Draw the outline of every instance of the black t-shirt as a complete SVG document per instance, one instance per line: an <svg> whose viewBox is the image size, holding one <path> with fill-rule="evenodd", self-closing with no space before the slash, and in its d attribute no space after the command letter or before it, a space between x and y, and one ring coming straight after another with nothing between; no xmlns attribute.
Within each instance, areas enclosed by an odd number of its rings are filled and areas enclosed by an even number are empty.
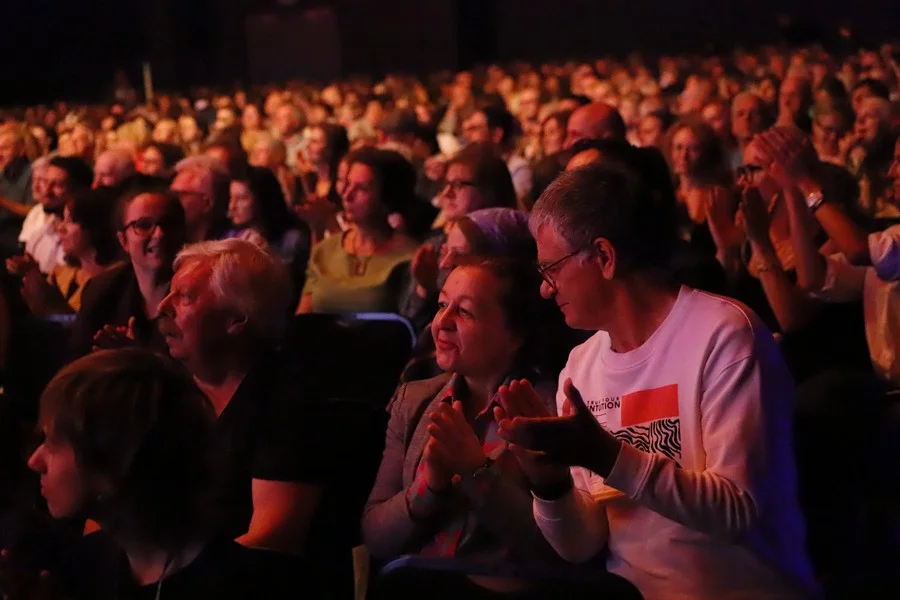
<svg viewBox="0 0 900 600"><path fill-rule="evenodd" d="M247 532L252 514L251 484L253 479L326 485L335 475L335 470L329 461L329 436L333 430L319 395L312 387L299 369L292 370L279 355L266 355L246 376L217 421L215 439L223 487L216 507L221 511L222 533L233 539Z"/></svg>
<svg viewBox="0 0 900 600"><path fill-rule="evenodd" d="M160 600L195 600L199 599L242 600L253 598L310 598L315 596L303 592L309 572L299 559L276 553L246 548L231 540L217 539L208 543L194 560L184 568L165 577L160 584L140 585L134 581L125 553L115 546L105 533L99 532L85 538L78 555L74 557L70 568L59 578L66 592L77 600L154 600L158 590Z"/></svg>

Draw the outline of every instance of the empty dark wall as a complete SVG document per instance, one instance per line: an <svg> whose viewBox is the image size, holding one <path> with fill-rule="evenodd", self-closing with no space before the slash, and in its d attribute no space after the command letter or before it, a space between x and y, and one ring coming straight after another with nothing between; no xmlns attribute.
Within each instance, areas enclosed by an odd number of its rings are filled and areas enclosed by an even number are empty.
<svg viewBox="0 0 900 600"><path fill-rule="evenodd" d="M817 0L756 0L737 2L721 0L496 0L497 6L497 37L498 59L505 60L524 58L536 60L548 57L560 58L595 55L607 52L621 53L639 49L650 51L690 50L729 47L737 43L750 44L778 40L777 16L783 14L822 26L823 31L834 33L841 22L853 22L862 39L883 39L889 36L900 36L900 0L851 0L824 2Z"/></svg>

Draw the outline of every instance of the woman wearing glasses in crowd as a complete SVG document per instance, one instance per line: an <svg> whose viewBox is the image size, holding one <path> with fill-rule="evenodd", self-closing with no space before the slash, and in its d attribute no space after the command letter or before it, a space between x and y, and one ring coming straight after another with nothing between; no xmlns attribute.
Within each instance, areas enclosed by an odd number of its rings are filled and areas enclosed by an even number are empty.
<svg viewBox="0 0 900 600"><path fill-rule="evenodd" d="M165 351L166 345L155 325L159 304L168 293L174 257L185 241L185 222L184 211L178 199L170 193L164 181L144 180L139 186L125 194L119 202L117 213L118 240L128 259L123 265L111 268L95 277L86 285L82 295L82 308L76 320L70 343L70 353L75 357L83 355L95 348L116 347L129 342Z"/></svg>
<svg viewBox="0 0 900 600"><path fill-rule="evenodd" d="M412 260L410 285L403 298L401 312L421 332L430 321L436 309L436 297L440 288L438 278L441 248L446 243L449 231L454 221L476 210L495 207L516 209L516 195L507 164L489 143L474 143L461 150L448 163L444 188L438 197L441 209L440 219L445 223L434 232L418 250Z"/></svg>
<svg viewBox="0 0 900 600"><path fill-rule="evenodd" d="M526 565L554 564L555 555L542 538L532 516L531 497L514 458L497 434L493 413L500 385L530 372L551 407L559 362L546 355L551 324L563 325L556 307L540 297L541 278L533 262L470 259L453 269L439 293L438 311L430 328L436 344L436 361L444 373L431 379L401 384L392 402L384 455L362 522L364 542L376 559L387 560L403 554L466 559L487 564L514 563ZM435 588L434 580L402 582L403 588L379 591L387 598L393 593L414 594L426 589L435 598L482 597L490 592L520 592L530 586L522 581L490 577L475 577L443 582Z"/></svg>

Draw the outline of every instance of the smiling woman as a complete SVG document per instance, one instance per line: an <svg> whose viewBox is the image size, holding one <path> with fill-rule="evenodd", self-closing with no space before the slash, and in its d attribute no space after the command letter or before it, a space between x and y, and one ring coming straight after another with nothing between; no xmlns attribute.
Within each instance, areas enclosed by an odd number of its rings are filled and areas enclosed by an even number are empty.
<svg viewBox="0 0 900 600"><path fill-rule="evenodd" d="M74 358L88 353L95 347L118 347L125 344L137 344L164 350L165 345L155 326L158 304L168 292L175 252L183 245L185 235L184 212L178 200L169 193L163 180L147 178L138 187L126 193L119 202L116 223L118 241L128 258L126 262L97 275L86 285L82 294L82 308L76 321L70 344L70 351Z"/></svg>
<svg viewBox="0 0 900 600"><path fill-rule="evenodd" d="M536 381L551 408L556 372L549 364L545 350L553 344L553 336L545 327L550 323L562 323L555 308L539 296L539 276L532 263L469 260L454 268L440 293L438 313L431 327L436 345L436 359L445 373L435 378L401 385L392 403L385 453L363 520L364 541L374 556L385 559L409 553L473 559L487 563L550 560L552 556L539 536L529 508L530 494L520 483L512 455L498 438L493 413L500 385L514 378L529 377ZM458 594L463 597L479 594L478 589L504 590L521 589L523 583L491 578L480 578Z"/></svg>

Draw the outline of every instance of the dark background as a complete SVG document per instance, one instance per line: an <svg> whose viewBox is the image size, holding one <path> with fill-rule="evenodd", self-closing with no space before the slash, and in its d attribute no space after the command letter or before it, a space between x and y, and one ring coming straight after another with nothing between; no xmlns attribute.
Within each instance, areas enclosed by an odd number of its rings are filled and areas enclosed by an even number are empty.
<svg viewBox="0 0 900 600"><path fill-rule="evenodd" d="M379 74L392 69L414 72L463 67L485 60L552 59L634 51L703 50L775 41L785 37L777 25L779 14L789 15L806 37L820 34L833 42L839 25L850 24L857 39L873 45L892 36L900 37L900 0L753 0L749 2L681 0L295 0L290 7L273 0L1 0L0 5L0 57L0 105L69 98L98 99L111 93L113 73L123 67L135 87L141 87L140 62L151 60L156 89L183 88L196 83L223 85L272 77L302 75L325 79L348 73ZM322 6L330 8L334 19L321 26L304 20L304 10ZM252 17L269 14L268 20Z"/></svg>

